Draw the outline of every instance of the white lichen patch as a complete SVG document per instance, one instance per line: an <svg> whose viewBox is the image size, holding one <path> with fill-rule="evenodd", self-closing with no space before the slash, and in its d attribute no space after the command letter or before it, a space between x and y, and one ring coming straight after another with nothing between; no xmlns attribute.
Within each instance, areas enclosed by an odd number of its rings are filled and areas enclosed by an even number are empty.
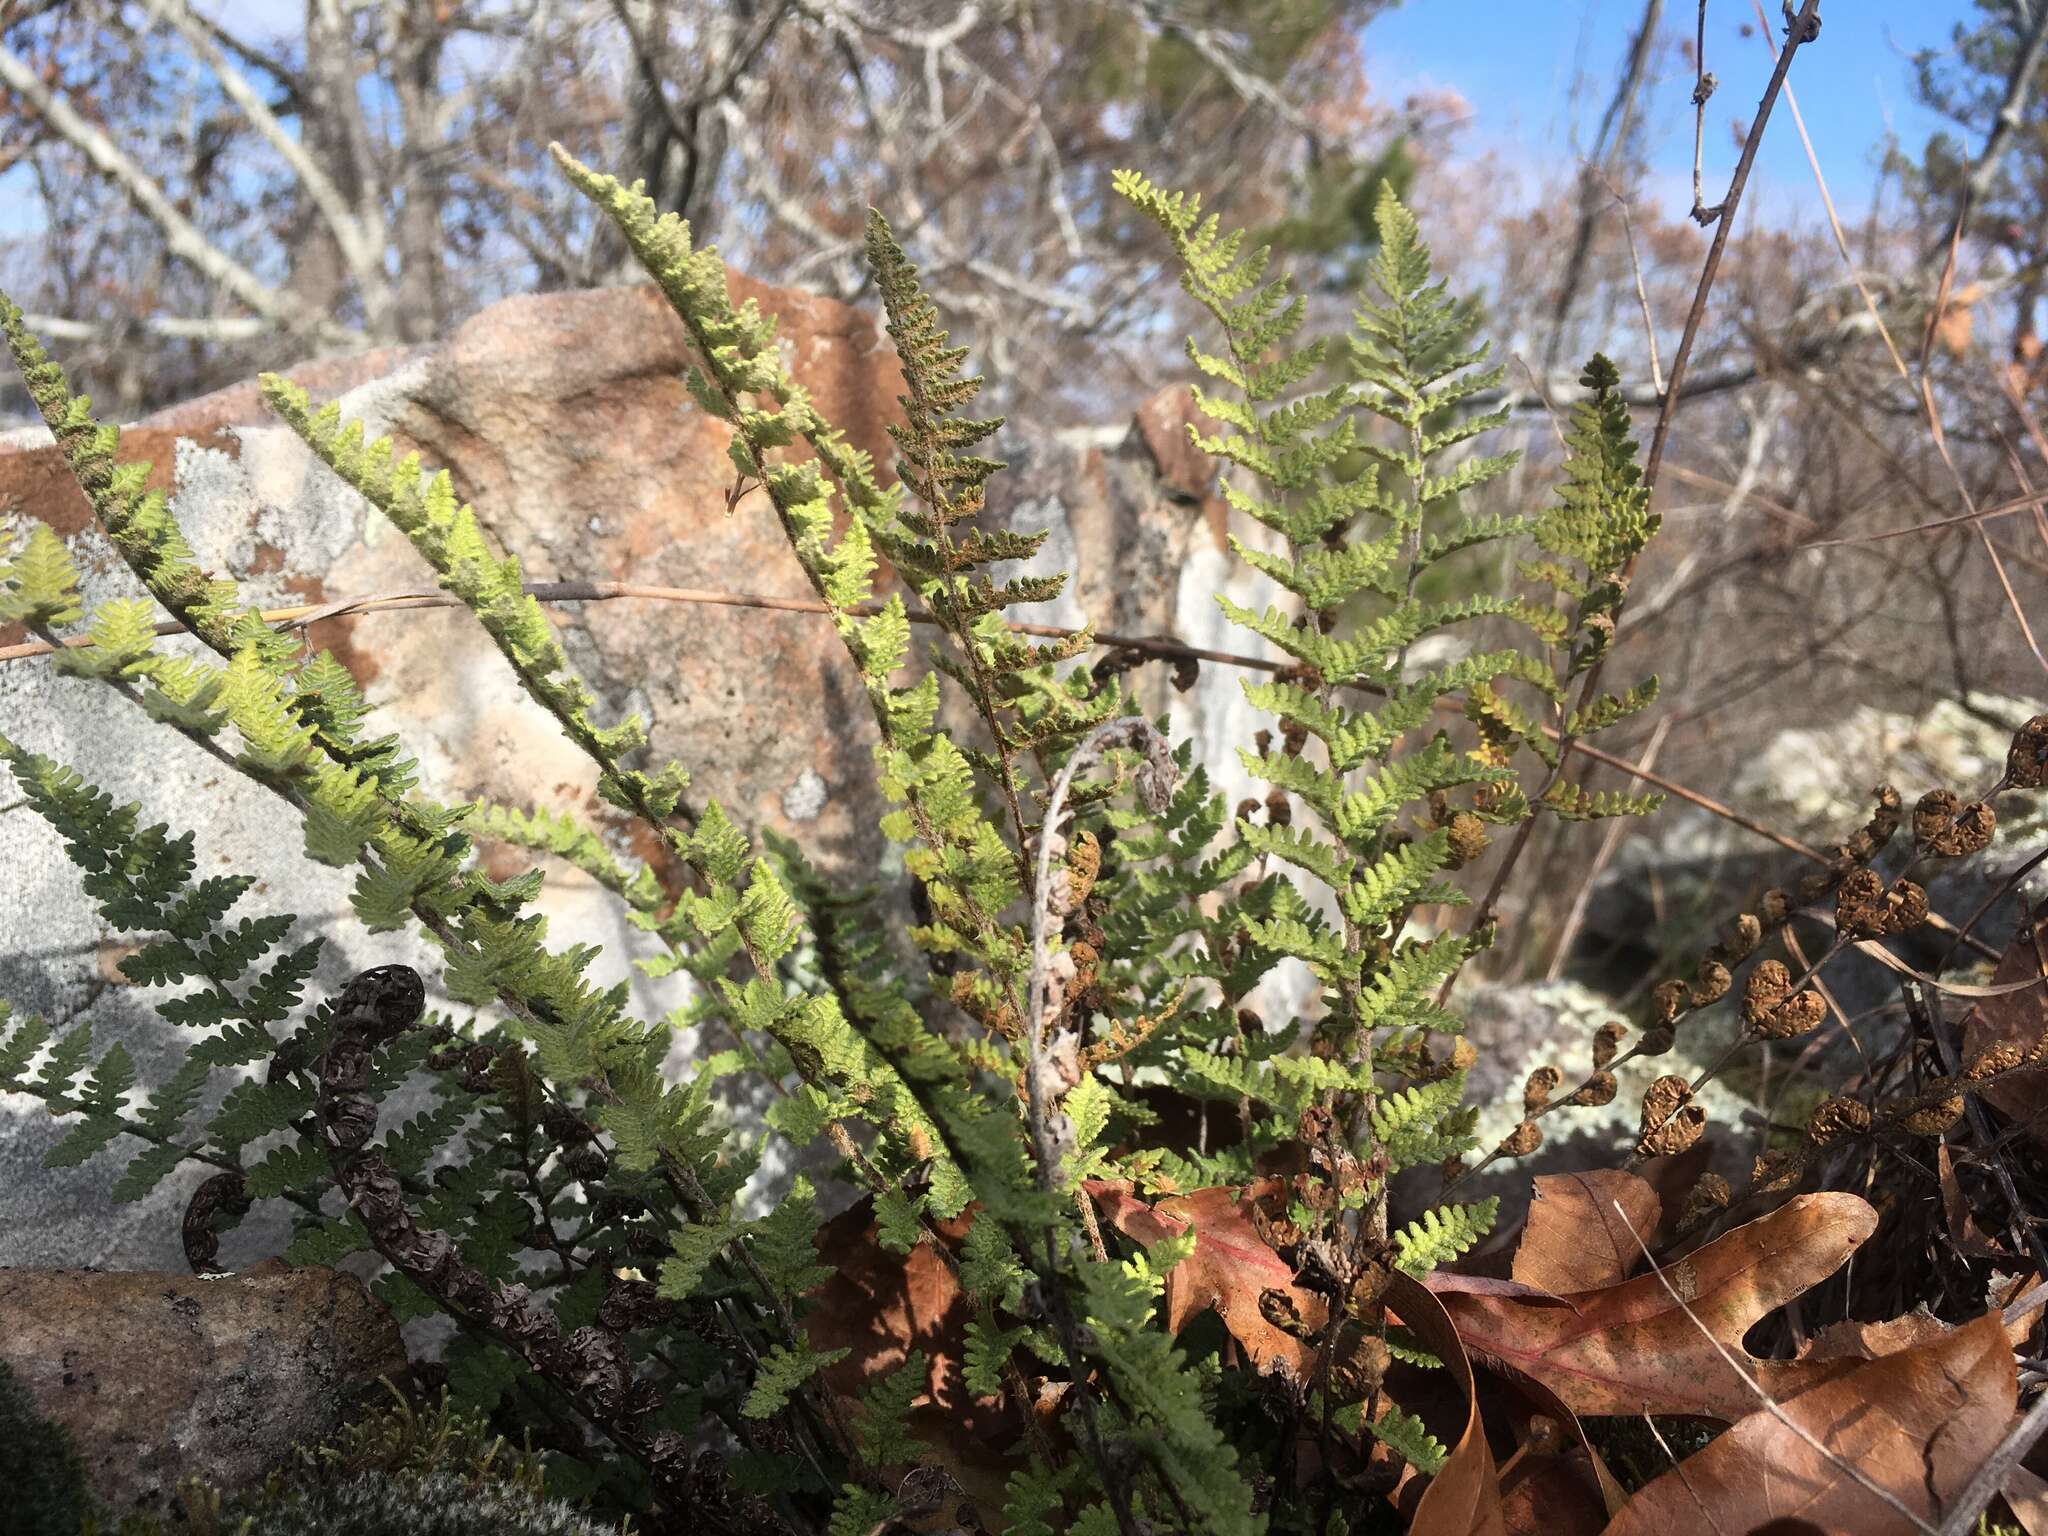
<svg viewBox="0 0 2048 1536"><path fill-rule="evenodd" d="M791 822L800 823L816 820L823 810L829 798L828 786L821 776L807 766L785 791L781 801L782 814Z"/></svg>
<svg viewBox="0 0 2048 1536"><path fill-rule="evenodd" d="M1531 1073L1548 1064L1562 1070L1567 1092L1590 1072L1593 1034L1607 1021L1628 1018L1612 1000L1576 982L1564 981L1532 985L1478 988L1458 1000L1468 1011L1468 1034L1483 1056L1484 1083L1474 1081L1466 1100L1481 1110L1475 1134L1482 1153L1502 1141L1522 1119L1522 1088ZM1675 1048L1663 1056L1638 1058L1617 1068L1617 1096L1606 1106L1556 1109L1542 1121L1548 1134L1588 1134L1624 1149L1639 1135L1642 1094L1659 1077L1675 1074L1691 1080L1721 1051L1733 1022L1708 1013L1689 1023ZM1750 1103L1714 1080L1703 1086L1697 1101L1707 1113L1710 1134L1726 1141Z"/></svg>
<svg viewBox="0 0 2048 1536"><path fill-rule="evenodd" d="M1910 802L1928 789L1943 786L1967 797L1985 789L2001 773L2014 727L2048 708L2039 700L1979 695L1976 714L1947 699L1916 716L1860 704L1843 719L1814 727L1786 729L1746 762L1731 786L1741 802L1808 826L1841 824L1844 833L1869 814L1869 792L1879 776L1896 785ZM2011 722L2010 729L1983 717L1988 715Z"/></svg>

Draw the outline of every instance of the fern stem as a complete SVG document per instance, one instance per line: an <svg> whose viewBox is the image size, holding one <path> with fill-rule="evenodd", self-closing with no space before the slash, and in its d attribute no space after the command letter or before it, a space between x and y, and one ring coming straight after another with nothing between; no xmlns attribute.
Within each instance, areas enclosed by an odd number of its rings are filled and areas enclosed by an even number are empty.
<svg viewBox="0 0 2048 1536"><path fill-rule="evenodd" d="M1644 489L1654 492L1681 393L1681 386L1744 190L1766 126L1798 48L1818 35L1818 0L1804 0L1796 16L1787 17L1788 34L1747 135L1726 196L1716 211L1716 227L1671 367L1643 472ZM1507 882L1527 846L1536 824L1533 818L1520 826L1467 930L1474 933L1492 919ZM1544 787L1546 792L1563 779L1574 741L1568 733L1559 735L1559 765L1551 771ZM1580 706L1595 698L1605 662L1603 657L1587 672L1579 693ZM1446 1002L1457 978L1454 972L1439 991L1439 1004ZM1632 555L1621 573L1624 585L1633 574L1637 560Z"/></svg>
<svg viewBox="0 0 2048 1536"><path fill-rule="evenodd" d="M1146 718L1134 714L1097 727L1073 748L1052 786L1041 827L1032 896L1031 961L1027 991L1028 1008L1023 1021L1026 1049L1026 1082L1029 1126L1041 1187L1050 1194L1056 1187L1058 1158L1049 1124L1050 1068L1045 1055L1047 1030L1055 1021L1047 991L1050 954L1048 943L1054 841L1076 774L1118 744L1146 752L1154 764L1171 761L1165 741Z"/></svg>

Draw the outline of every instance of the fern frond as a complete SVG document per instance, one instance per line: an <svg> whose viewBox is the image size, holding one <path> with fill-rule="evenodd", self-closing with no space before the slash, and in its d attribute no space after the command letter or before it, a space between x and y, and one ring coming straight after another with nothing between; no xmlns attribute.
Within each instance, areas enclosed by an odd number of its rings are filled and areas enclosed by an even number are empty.
<svg viewBox="0 0 2048 1536"><path fill-rule="evenodd" d="M805 1346L776 1345L761 1358L754 1382L740 1412L750 1419L767 1419L781 1411L793 1395L820 1371L846 1357L849 1351L845 1348L821 1352Z"/></svg>
<svg viewBox="0 0 2048 1536"><path fill-rule="evenodd" d="M158 602L191 631L224 656L248 646L273 659L288 654L294 642L264 626L254 612L240 607L235 583L210 576L197 563L168 508L164 492L148 489L149 464L119 459L120 431L93 420L89 398L73 395L65 375L29 331L20 308L0 294L0 329L29 393L110 541ZM50 566L35 578L46 605L55 595L47 583ZM42 547L45 558L52 555L46 540Z"/></svg>
<svg viewBox="0 0 2048 1536"><path fill-rule="evenodd" d="M1364 1426L1372 1435L1426 1476L1433 1476L1441 1471L1450 1451L1427 1430L1422 1421L1389 1403L1377 1419L1365 1421Z"/></svg>
<svg viewBox="0 0 2048 1536"><path fill-rule="evenodd" d="M1490 1231L1498 1209L1498 1197L1470 1204L1450 1204L1425 1211L1421 1218L1393 1234L1397 1267L1417 1277L1462 1255Z"/></svg>

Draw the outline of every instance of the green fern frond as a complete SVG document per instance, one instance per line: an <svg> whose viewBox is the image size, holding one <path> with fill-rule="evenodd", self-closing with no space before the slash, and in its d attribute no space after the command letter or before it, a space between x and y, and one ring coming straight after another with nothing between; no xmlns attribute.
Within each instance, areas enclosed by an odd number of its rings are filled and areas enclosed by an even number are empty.
<svg viewBox="0 0 2048 1536"><path fill-rule="evenodd" d="M1604 356L1594 356L1580 381L1592 396L1574 405L1566 438L1568 454L1557 502L1536 519L1532 532L1539 546L1552 555L1580 562L1596 582L1610 577L1640 552L1662 521L1649 508L1625 403L1619 391L1619 373Z"/></svg>
<svg viewBox="0 0 2048 1536"><path fill-rule="evenodd" d="M31 521L26 535L0 564L0 621L52 628L76 621L83 612L78 569L65 542L46 523Z"/></svg>
<svg viewBox="0 0 2048 1536"><path fill-rule="evenodd" d="M1635 795L1620 791L1589 792L1567 781L1558 780L1540 802L1555 815L1565 821L1583 821L1624 817L1640 817L1652 814L1662 806L1666 797L1660 793Z"/></svg>
<svg viewBox="0 0 2048 1536"><path fill-rule="evenodd" d="M1372 1125L1376 1141L1385 1152L1393 1172L1425 1164L1440 1164L1449 1158L1463 1155L1475 1145L1471 1130L1477 1119L1477 1107L1463 1107L1464 1074L1458 1073L1432 1082L1412 1085L1386 1094L1373 1106Z"/></svg>
<svg viewBox="0 0 2048 1536"><path fill-rule="evenodd" d="M878 1467L915 1463L925 1452L924 1442L909 1429L907 1419L915 1400L928 1391L929 1361L922 1350L911 1350L897 1368L878 1379L860 1395L861 1418L858 1428L861 1455L870 1465ZM970 1334L970 1355L974 1345Z"/></svg>
<svg viewBox="0 0 2048 1536"><path fill-rule="evenodd" d="M224 656L251 645L272 659L289 653L293 642L273 632L238 602L235 583L210 576L198 564L169 511L163 491L148 489L149 464L118 459L120 431L92 419L89 399L74 395L63 372L29 331L21 309L0 294L0 329L31 397L111 542L155 598L179 621ZM31 599L25 586L22 600L48 605L56 599L54 553L45 539L40 545L42 564L29 575L41 596ZM61 622L62 603L50 610L49 622Z"/></svg>
<svg viewBox="0 0 2048 1536"><path fill-rule="evenodd" d="M1460 1256L1485 1236L1492 1226L1499 1206L1497 1196L1470 1204L1450 1204L1425 1211L1421 1218L1393 1234L1397 1266L1417 1278Z"/></svg>
<svg viewBox="0 0 2048 1536"><path fill-rule="evenodd" d="M1253 1512L1253 1490L1239 1472L1237 1449L1220 1431L1204 1405L1200 1383L1182 1353L1153 1321L1158 1279L1142 1256L1126 1263L1085 1263L1080 1270L1085 1322L1096 1337L1095 1357L1101 1360L1114 1391L1146 1431L1130 1443L1146 1455L1191 1508L1201 1511L1202 1530L1215 1536L1257 1536L1265 1522Z"/></svg>
<svg viewBox="0 0 2048 1536"><path fill-rule="evenodd" d="M849 1351L845 1348L821 1352L805 1346L776 1345L762 1357L753 1385L741 1410L746 1418L767 1419L780 1412L795 1393L820 1371L846 1357Z"/></svg>
<svg viewBox="0 0 2048 1536"><path fill-rule="evenodd" d="M1428 1431L1420 1419L1389 1403L1378 1419L1364 1421L1364 1427L1376 1438L1425 1475L1434 1476L1441 1471L1450 1451Z"/></svg>
<svg viewBox="0 0 2048 1536"><path fill-rule="evenodd" d="M1576 738L1597 733L1638 713L1655 701L1659 690L1658 679L1651 677L1617 695L1605 694L1572 713L1565 727L1565 734Z"/></svg>
<svg viewBox="0 0 2048 1536"><path fill-rule="evenodd" d="M607 795L636 813L680 851L680 838L666 823L677 811L688 776L672 762L653 774L622 766L621 759L646 743L645 728L636 716L607 728L593 718L597 700L573 669L540 603L524 592L518 557L497 555L486 539L471 506L458 503L447 472L427 476L415 454L398 461L389 440L365 438L360 422L343 423L334 404L315 411L305 390L276 374L261 379L265 399L324 463L392 522L435 571L442 585L468 606L507 659L525 690L553 716L568 737L598 764Z"/></svg>

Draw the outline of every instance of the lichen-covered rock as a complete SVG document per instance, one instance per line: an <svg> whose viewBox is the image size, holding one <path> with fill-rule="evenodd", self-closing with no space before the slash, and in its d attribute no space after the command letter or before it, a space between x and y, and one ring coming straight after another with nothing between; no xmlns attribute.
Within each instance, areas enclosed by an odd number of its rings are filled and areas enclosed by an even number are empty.
<svg viewBox="0 0 2048 1536"><path fill-rule="evenodd" d="M1553 1097L1563 1102L1594 1068L1594 1039L1604 1024L1631 1016L1602 994L1573 981L1549 983L1471 985L1457 995L1477 1057L1467 1076L1466 1102L1480 1111L1474 1132L1482 1154L1513 1133L1523 1118L1523 1092L1530 1075L1548 1065L1560 1069L1561 1086ZM1724 1011L1700 1015L1669 1053L1632 1059L1613 1073L1613 1095L1603 1103L1575 1103L1554 1109L1542 1119L1542 1148L1533 1158L1496 1164L1473 1181L1477 1193L1500 1193L1510 1209L1526 1199L1533 1174L1612 1164L1632 1147L1640 1129L1639 1108L1653 1081L1676 1072L1690 1081L1734 1035L1735 1020ZM1741 1115L1750 1103L1721 1079L1704 1086L1699 1098L1718 1157L1740 1172L1753 1145L1739 1134ZM1631 1027L1623 1045L1636 1037Z"/></svg>
<svg viewBox="0 0 2048 1536"><path fill-rule="evenodd" d="M1915 716L1860 704L1837 720L1782 730L1746 759L1724 794L1735 807L1777 831L1824 849L1846 839L1871 817L1874 791L1881 781L1893 785L1911 808L1930 790L1947 790L1966 803L1999 778L2016 725L2042 710L2040 701L1979 694L1970 711L1946 700ZM1576 938L1574 970L1597 985L1631 985L1643 974L1688 976L1701 951L1738 917L1744 894L1791 884L1817 866L1719 817L1675 802L1631 833L1596 884ZM2000 798L1990 845L1968 857L1936 859L1921 872L1933 910L1958 918L1971 912L2038 848L2048 825L2048 798L2014 793ZM1878 966L1833 966L1827 976L1839 1002L1852 1017L1896 1001L1897 978ZM2037 870L1983 919L1979 932L1995 936L2012 931L2020 901L2037 902L2048 889L2048 872ZM1897 946L1914 963L1931 964L1946 946L1946 938L1924 927ZM1903 867L1913 829L1911 815L1879 864L1890 875Z"/></svg>
<svg viewBox="0 0 2048 1536"><path fill-rule="evenodd" d="M394 1479L371 1473L258 1507L239 1536L460 1536L612 1536L617 1527L597 1521L564 1501L538 1498L520 1488L501 1484L478 1485L449 1473Z"/></svg>
<svg viewBox="0 0 2048 1536"><path fill-rule="evenodd" d="M36 1413L70 1436L94 1499L115 1516L168 1510L178 1482L190 1477L229 1491L258 1481L289 1458L295 1447L327 1438L362 1391L408 1368L395 1323L354 1277L330 1270L276 1268L202 1279L183 1274L0 1270L0 1364L10 1370Z"/></svg>
<svg viewBox="0 0 2048 1536"><path fill-rule="evenodd" d="M486 528L538 580L585 578L805 598L812 596L772 510L757 492L728 507L727 428L698 411L680 380L688 359L681 325L650 287L507 299L436 345L291 370L303 387L450 474ZM653 755L674 757L693 772L692 803L714 798L747 829L787 833L832 877L871 882L886 868L866 697L828 623L800 613L638 600L552 607L570 656L615 718L637 710L653 720ZM1234 647L1214 592L1261 609L1272 593L1225 550L1212 463L1186 443L1191 403L1183 389L1154 397L1130 429L1074 440L1010 432L1000 448L1014 466L991 487L989 522L1050 535L1034 570L1080 562L1070 594L1033 618ZM351 873L305 862L291 810L96 683L29 661L0 666L0 730L195 838L203 871L258 873L249 913L293 912L328 939L313 995L374 964L411 963L433 981L436 957L411 933L364 935L347 919ZM433 586L409 544L323 468L244 384L164 412L124 432L124 452L149 459L202 563L242 579L247 597L268 607ZM594 768L525 694L472 617L461 610L414 610L315 621L307 637L353 667L378 711L373 727L402 734L435 797L583 812L602 822ZM123 941L99 922L55 833L33 816L0 817L0 862L12 881L0 911L0 996L63 1029L90 1012L97 1046L125 1045L145 1083L167 1079L189 1044L116 969ZM0 1265L166 1267L180 1263L179 1215L209 1169L186 1167L136 1204L113 1206L108 1195L134 1145L123 1140L77 1168L42 1170L40 1157L65 1134L32 1100L0 1094ZM854 442L888 465L901 374L872 314L828 299L735 282L774 314L795 375ZM0 438L0 498L65 532L83 569L88 602L136 592L41 427ZM602 946L592 979L627 983L636 1015L656 1019L682 1001L677 980L647 978L630 964L651 942L590 879L556 866L538 905L556 942ZM1205 743L1223 791L1241 795L1244 771L1227 748L1258 725L1228 669L1206 668L1191 695L1174 696L1166 667L1134 675L1148 712L1173 704L1176 728ZM272 1205L223 1240L222 1261L241 1265L282 1248L286 1224ZM496 844L486 850L493 876L516 874L531 856Z"/></svg>

